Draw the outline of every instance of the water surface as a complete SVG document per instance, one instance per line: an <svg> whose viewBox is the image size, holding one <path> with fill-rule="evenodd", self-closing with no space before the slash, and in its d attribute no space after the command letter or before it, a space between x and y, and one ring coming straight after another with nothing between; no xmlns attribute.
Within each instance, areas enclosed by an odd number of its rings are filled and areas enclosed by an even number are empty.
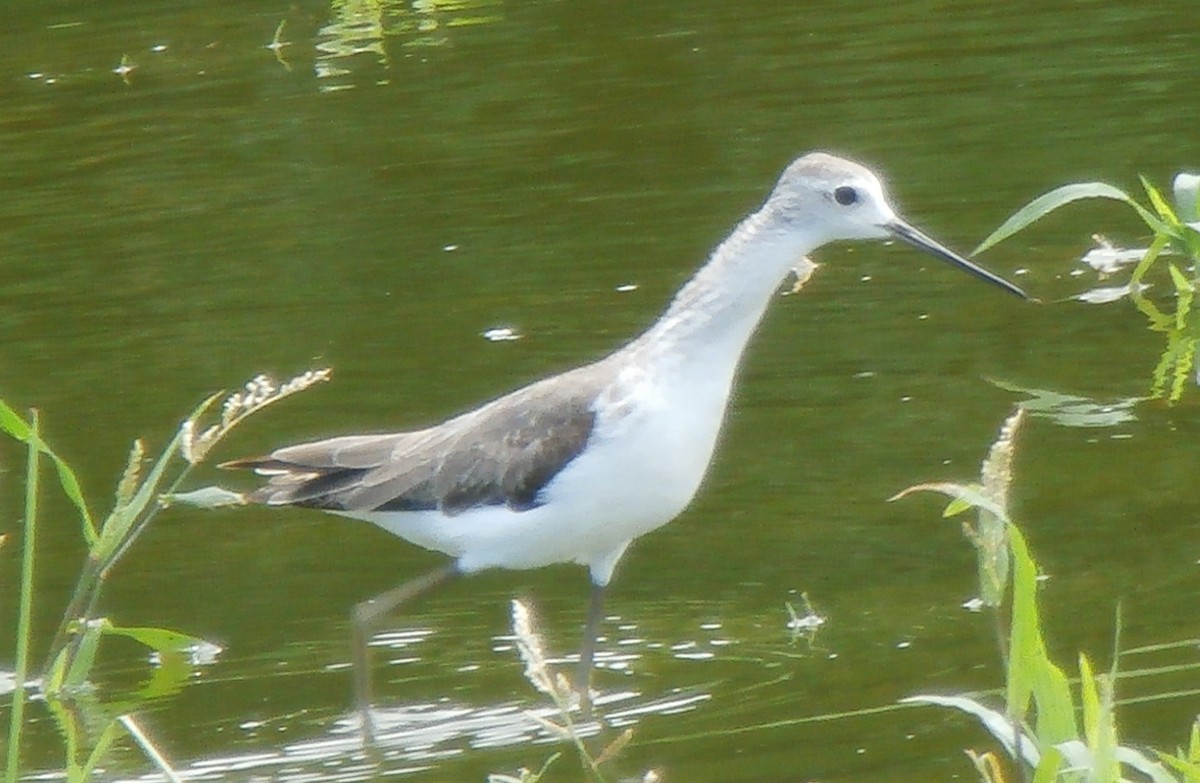
<svg viewBox="0 0 1200 783"><path fill-rule="evenodd" d="M1192 3L892 4L854 2L809 9L768 2L401 3L269 6L137 2L116 7L30 2L13 7L0 63L0 392L16 406L41 408L50 442L75 463L101 511L133 436L161 445L199 398L265 370L280 376L331 365L336 379L248 423L221 458L313 436L423 426L543 375L601 356L646 326L715 243L765 196L784 164L806 149L830 149L880 166L909 218L949 244L967 250L1026 199L1067 180L1100 178L1132 187L1141 172L1160 182L1195 161L1193 81ZM960 749L985 743L970 721L931 709L880 710L913 693L998 686L989 621L960 605L975 594L973 554L934 498L884 502L916 481L972 478L1001 421L1024 396L999 385L1051 389L1106 405L1145 395L1160 344L1128 304L1053 303L1096 284L1071 272L1095 230L1135 243L1139 227L1114 205L1082 205L982 258L1051 304L1031 307L905 248L858 244L823 249L820 270L801 294L776 301L747 359L718 459L698 501L681 519L636 544L615 580L599 682L612 723L638 726L620 772L661 768L670 780L921 780L974 775ZM227 650L177 697L158 703L145 719L176 764L211 779L364 779L348 716L347 614L353 604L439 561L366 525L300 511L179 512L165 517L113 577L103 608L121 623L173 626L220 642ZM1115 602L1122 601L1125 649L1194 637L1195 630L1194 394L1178 407L1134 403L1126 420L1030 419L1017 456L1017 510L1046 573L1047 626L1061 660L1110 651ZM522 713L544 705L524 680L508 637L508 599L529 596L553 650L574 654L587 588L580 568L486 574L444 589L377 647L381 723L393 727L384 768L431 780L469 780L540 763L552 752ZM44 532L37 627L50 633L82 552L75 529L62 522ZM1130 705L1123 722L1132 738L1170 748L1184 741L1198 702L1190 695ZM804 591L828 621L811 644L788 633L786 606ZM30 746L37 767L54 768L61 750L44 714ZM1192 687L1190 676L1132 680L1121 692L1137 697ZM113 649L105 676L120 684L140 677L138 652ZM1194 662L1195 650L1131 656L1127 668ZM113 759L112 776L144 774L138 754ZM0 623L11 628L12 590L3 590ZM490 342L482 334L511 327L522 339Z"/></svg>

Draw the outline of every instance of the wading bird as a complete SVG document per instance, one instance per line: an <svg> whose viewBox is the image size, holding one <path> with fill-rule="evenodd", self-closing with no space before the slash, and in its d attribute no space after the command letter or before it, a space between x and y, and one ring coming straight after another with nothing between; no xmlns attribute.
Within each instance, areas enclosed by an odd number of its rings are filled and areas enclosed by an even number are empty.
<svg viewBox="0 0 1200 783"><path fill-rule="evenodd" d="M414 544L449 555L450 563L355 607L353 652L356 700L369 739L371 702L368 641L382 618L405 602L454 577L490 568L529 569L566 561L588 566L592 585L576 684L586 711L591 670L605 589L630 542L676 518L695 496L712 458L743 352L782 280L817 248L832 241L897 238L1025 299L1024 291L937 243L896 215L877 176L860 164L815 151L789 164L761 208L742 221L680 290L662 316L640 336L600 360L530 384L433 427L391 434L344 436L280 448L263 457L228 462L226 467L249 468L269 479L247 499L269 506L303 506L368 521Z"/></svg>

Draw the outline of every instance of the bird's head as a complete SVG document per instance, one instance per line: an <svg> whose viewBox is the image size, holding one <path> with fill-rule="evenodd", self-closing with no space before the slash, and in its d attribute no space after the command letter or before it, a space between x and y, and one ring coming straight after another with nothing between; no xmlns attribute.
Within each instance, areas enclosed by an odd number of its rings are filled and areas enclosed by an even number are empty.
<svg viewBox="0 0 1200 783"><path fill-rule="evenodd" d="M890 203L884 185L876 175L863 165L822 152L813 152L798 158L786 168L763 207L772 222L783 230L802 231L818 246L832 241L862 239L897 239L948 262L973 275L1024 298L1030 298L1023 290L1010 282L982 268L929 237L900 217Z"/></svg>

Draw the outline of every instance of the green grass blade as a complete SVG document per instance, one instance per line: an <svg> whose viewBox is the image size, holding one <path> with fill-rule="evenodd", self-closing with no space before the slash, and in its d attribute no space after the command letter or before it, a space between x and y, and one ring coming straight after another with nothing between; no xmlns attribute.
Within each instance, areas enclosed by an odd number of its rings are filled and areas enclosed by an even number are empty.
<svg viewBox="0 0 1200 783"><path fill-rule="evenodd" d="M1062 753L1055 748L1051 747L1044 752L1033 776L1032 783L1056 783L1063 760Z"/></svg>
<svg viewBox="0 0 1200 783"><path fill-rule="evenodd" d="M129 627L111 626L105 629L106 633L110 635L123 636L134 640L154 650L162 653L183 651L202 644L204 640L165 628L147 627Z"/></svg>
<svg viewBox="0 0 1200 783"><path fill-rule="evenodd" d="M1120 189L1102 182L1089 182L1064 185L1034 199L1016 212L972 251L972 256L981 253L1030 225L1052 211L1077 200L1093 198L1105 198L1135 204L1130 196Z"/></svg>
<svg viewBox="0 0 1200 783"><path fill-rule="evenodd" d="M1024 717L1032 700L1036 705L1036 732L1041 748L1077 737L1073 702L1068 679L1064 672L1049 659L1041 629L1036 597L1037 591L1037 568L1022 534L1016 526L1009 526L1009 537L1013 558L1011 632L1007 695L1008 714L1017 717Z"/></svg>
<svg viewBox="0 0 1200 783"><path fill-rule="evenodd" d="M23 720L33 604L36 528L39 482L38 414L33 410L27 430L28 444L23 529L22 564L15 657L15 687L13 692L8 738L8 754L5 776L6 783L16 783L19 771L20 746ZM23 425L24 421L18 416L17 420Z"/></svg>
<svg viewBox="0 0 1200 783"><path fill-rule="evenodd" d="M1191 379L1197 345L1197 339L1180 334L1179 341L1179 346L1175 363L1170 393L1167 400L1172 403L1178 402Z"/></svg>
<svg viewBox="0 0 1200 783"><path fill-rule="evenodd" d="M1176 328L1182 331L1186 329L1194 297L1194 291L1191 281L1173 264L1167 264L1176 291L1177 299L1176 314Z"/></svg>
<svg viewBox="0 0 1200 783"><path fill-rule="evenodd" d="M78 479L72 468L61 458L42 444L43 450L52 460L58 475L60 485L64 493L79 513L85 540L88 546L92 546L98 537L93 520L89 511Z"/></svg>
<svg viewBox="0 0 1200 783"><path fill-rule="evenodd" d="M68 780L77 780L81 783L91 780L96 766L106 755L114 742L121 735L121 726L114 720L107 724L96 741L83 765L74 768Z"/></svg>
<svg viewBox="0 0 1200 783"><path fill-rule="evenodd" d="M15 439L25 443L29 443L29 425L4 401L0 399L0 429Z"/></svg>
<svg viewBox="0 0 1200 783"><path fill-rule="evenodd" d="M1156 754L1160 760L1170 768L1184 776L1184 779L1190 783L1196 781L1200 781L1200 765L1179 756L1173 756L1157 750Z"/></svg>
<svg viewBox="0 0 1200 783"><path fill-rule="evenodd" d="M105 618L89 620L78 628L79 640L73 649L75 651L64 660L68 665L67 671L62 672L61 691L71 692L84 686L89 680L99 649L101 637L111 626L111 622Z"/></svg>
<svg viewBox="0 0 1200 783"><path fill-rule="evenodd" d="M179 693L187 683L195 669L190 652L160 652L150 678L134 695L135 700L142 703L163 698Z"/></svg>
<svg viewBox="0 0 1200 783"><path fill-rule="evenodd" d="M1080 653L1079 658L1080 682L1080 695L1084 733L1085 739L1088 745L1095 748L1100 731L1101 715L1101 701L1097 682L1089 660L1086 655Z"/></svg>
<svg viewBox="0 0 1200 783"><path fill-rule="evenodd" d="M1131 302L1151 321L1151 327L1160 330L1166 330L1173 320L1156 307L1153 303L1148 300L1142 292L1141 280L1158 258L1169 242L1169 236L1160 233L1151 243L1142 259L1135 267L1131 275L1129 285Z"/></svg>
<svg viewBox="0 0 1200 783"><path fill-rule="evenodd" d="M79 482L72 468L46 445L24 420L4 401L0 399L0 430L8 434L15 439L24 443L34 442L41 452L51 459L58 473L61 487L68 498L78 511L83 525L84 535L90 548L96 537L95 526L83 496Z"/></svg>
<svg viewBox="0 0 1200 783"><path fill-rule="evenodd" d="M1181 223L1174 210L1159 190L1142 175L1139 179L1158 217L1175 232L1181 228Z"/></svg>

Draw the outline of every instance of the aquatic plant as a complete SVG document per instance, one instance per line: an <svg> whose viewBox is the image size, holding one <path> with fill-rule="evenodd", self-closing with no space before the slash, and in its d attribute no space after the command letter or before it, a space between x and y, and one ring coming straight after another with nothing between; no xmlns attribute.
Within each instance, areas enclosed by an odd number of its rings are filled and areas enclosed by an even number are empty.
<svg viewBox="0 0 1200 783"><path fill-rule="evenodd" d="M1120 201L1131 207L1154 235L1147 249L1127 252L1107 247L1110 259L1120 255L1136 262L1127 286L1105 290L1115 299L1113 292L1126 293L1148 320L1150 329L1166 334L1166 345L1152 374L1152 396L1174 402L1179 400L1194 367L1197 343L1200 339L1200 313L1192 305L1200 280L1200 174L1180 173L1174 178L1172 203L1143 176L1140 180L1149 206L1145 206L1124 190L1102 182L1075 183L1062 186L1040 196L1018 210L980 244L972 253L977 254L1012 236L1056 209L1082 199L1104 198ZM1165 266L1175 300L1174 311L1164 311L1147 297L1143 279L1152 268ZM1109 273L1120 267L1120 261L1114 261L1102 267L1101 272ZM1182 265L1163 258L1167 254L1182 257Z"/></svg>
<svg viewBox="0 0 1200 783"><path fill-rule="evenodd" d="M527 712L527 716L541 726L547 733L573 745L583 768L594 783L604 783L607 779L604 767L621 753L633 738L633 729L627 729L608 741L598 753L593 753L588 747L584 736L575 720L575 714L579 699L577 690L564 673L552 666L544 641L536 629L534 617L529 607L522 600L514 599L511 605L512 627L515 646L524 665L524 674L528 682L539 692L549 697L557 713L557 720L551 720L533 712ZM519 770L516 775L498 774L489 775L487 783L538 783L561 754L555 753L546 760L537 772L527 769ZM643 783L656 783L659 779L657 772L649 770L639 780Z"/></svg>
<svg viewBox="0 0 1200 783"><path fill-rule="evenodd" d="M19 776L21 736L25 721L24 710L31 681L31 628L43 457L54 466L60 489L73 507L87 551L71 596L46 653L38 687L63 736L66 747L65 771L68 782L87 780L113 743L123 735L132 738L167 778L178 779L132 714L148 700L177 691L198 661L215 655L220 650L204 640L165 628L122 626L96 613L103 586L119 562L161 512L172 504L186 503L210 506L241 502L238 494L209 490L178 495L177 490L217 443L249 416L278 401L329 378L329 370L312 371L279 386L263 375L254 378L243 390L228 396L212 424L209 412L221 395L212 395L186 417L171 441L151 464L141 441L134 441L110 512L98 526L75 472L42 438L37 410L24 417L0 399L0 431L26 446L25 498L21 529L21 579L16 634L14 686L9 724L5 782L14 783ZM129 638L150 649L157 666L146 684L135 693L102 703L90 682L102 639L114 636Z"/></svg>
<svg viewBox="0 0 1200 783"><path fill-rule="evenodd" d="M944 482L915 485L894 496L893 501L916 491L935 491L953 498L943 513L948 517L974 509L976 518L962 526L978 557L980 600L994 615L1006 682L1003 708L992 707L974 696L917 695L903 702L951 707L976 717L1019 768L1021 780L1048 783L1059 780L1116 783L1132 779L1161 783L1200 782L1200 722L1193 725L1188 750L1146 753L1121 738L1116 717L1117 655L1115 647L1109 671L1097 672L1087 655L1079 655L1077 696L1065 671L1049 657L1039 615L1038 598L1039 569L1018 526L1010 518L1009 503L1016 440L1025 412L1019 408L1005 423L982 466L980 483L968 484ZM967 751L983 783L1006 783L1005 767L994 753Z"/></svg>

